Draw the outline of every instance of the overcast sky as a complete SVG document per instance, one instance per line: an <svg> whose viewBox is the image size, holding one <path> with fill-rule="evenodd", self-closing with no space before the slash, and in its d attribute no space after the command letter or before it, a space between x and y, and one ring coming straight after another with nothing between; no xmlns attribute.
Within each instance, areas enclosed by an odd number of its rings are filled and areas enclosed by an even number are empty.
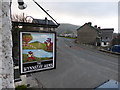
<svg viewBox="0 0 120 90"><path fill-rule="evenodd" d="M120 0L36 0L45 10L49 10L48 13L59 23L68 23L76 25L80 25L80 26L87 22L92 22L93 27L95 25L102 27L100 28L114 28L116 33L117 31L118 33L118 1ZM16 7L18 7L17 0L16 1L14 0L14 2L12 4L12 14L16 13L19 14L24 13L35 18L42 19L43 19L47 16L48 17L32 0L24 0L27 5L27 8L24 10L20 10Z"/></svg>

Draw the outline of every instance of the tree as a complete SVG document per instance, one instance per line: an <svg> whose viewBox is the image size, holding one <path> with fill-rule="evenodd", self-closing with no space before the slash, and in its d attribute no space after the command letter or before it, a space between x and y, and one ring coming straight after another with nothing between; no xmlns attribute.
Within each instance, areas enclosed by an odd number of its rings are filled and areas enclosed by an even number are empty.
<svg viewBox="0 0 120 90"><path fill-rule="evenodd" d="M32 39L32 36L30 35L23 35L22 39L23 41L23 43L24 41L26 46L27 46L29 41L33 40Z"/></svg>
<svg viewBox="0 0 120 90"><path fill-rule="evenodd" d="M0 4L1 8L0 9L1 12L0 17L0 21L2 21L2 29L0 26L0 90L3 88L14 88L14 74L12 54L12 37L11 32L12 26L10 16L10 0L7 0L7 2L4 2L3 0L0 2L1 6Z"/></svg>

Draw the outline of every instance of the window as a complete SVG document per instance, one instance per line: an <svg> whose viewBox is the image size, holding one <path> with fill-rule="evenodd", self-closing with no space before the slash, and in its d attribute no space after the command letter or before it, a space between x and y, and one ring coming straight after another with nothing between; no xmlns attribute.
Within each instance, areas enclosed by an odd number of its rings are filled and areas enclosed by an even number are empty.
<svg viewBox="0 0 120 90"><path fill-rule="evenodd" d="M105 38L108 39L108 37Z"/></svg>
<svg viewBox="0 0 120 90"><path fill-rule="evenodd" d="M43 30L42 26L41 28L40 26L40 30Z"/></svg>
<svg viewBox="0 0 120 90"><path fill-rule="evenodd" d="M107 45L106 41L105 43L104 41L104 45Z"/></svg>

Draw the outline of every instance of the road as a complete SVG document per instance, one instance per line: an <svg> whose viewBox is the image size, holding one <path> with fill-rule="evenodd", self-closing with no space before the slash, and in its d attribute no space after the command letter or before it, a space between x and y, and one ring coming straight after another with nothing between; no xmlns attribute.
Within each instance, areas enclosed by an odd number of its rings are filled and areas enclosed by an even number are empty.
<svg viewBox="0 0 120 90"><path fill-rule="evenodd" d="M58 38L57 43L57 54L56 65L56 69L47 71L39 72L32 74L32 76L38 80L44 87L49 88L94 88L107 80L111 79L119 81L118 80L118 57L114 55L105 54L105 53L98 51L95 49L90 48L85 46L76 45L73 40L68 39L64 38Z"/></svg>

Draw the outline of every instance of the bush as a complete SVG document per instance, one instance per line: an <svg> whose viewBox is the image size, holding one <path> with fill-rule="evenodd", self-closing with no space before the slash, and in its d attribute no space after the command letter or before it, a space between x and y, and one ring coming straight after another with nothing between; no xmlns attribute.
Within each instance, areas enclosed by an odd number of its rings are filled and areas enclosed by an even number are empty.
<svg viewBox="0 0 120 90"><path fill-rule="evenodd" d="M27 86L25 85L19 85L14 89L17 90L22 90L27 88Z"/></svg>

